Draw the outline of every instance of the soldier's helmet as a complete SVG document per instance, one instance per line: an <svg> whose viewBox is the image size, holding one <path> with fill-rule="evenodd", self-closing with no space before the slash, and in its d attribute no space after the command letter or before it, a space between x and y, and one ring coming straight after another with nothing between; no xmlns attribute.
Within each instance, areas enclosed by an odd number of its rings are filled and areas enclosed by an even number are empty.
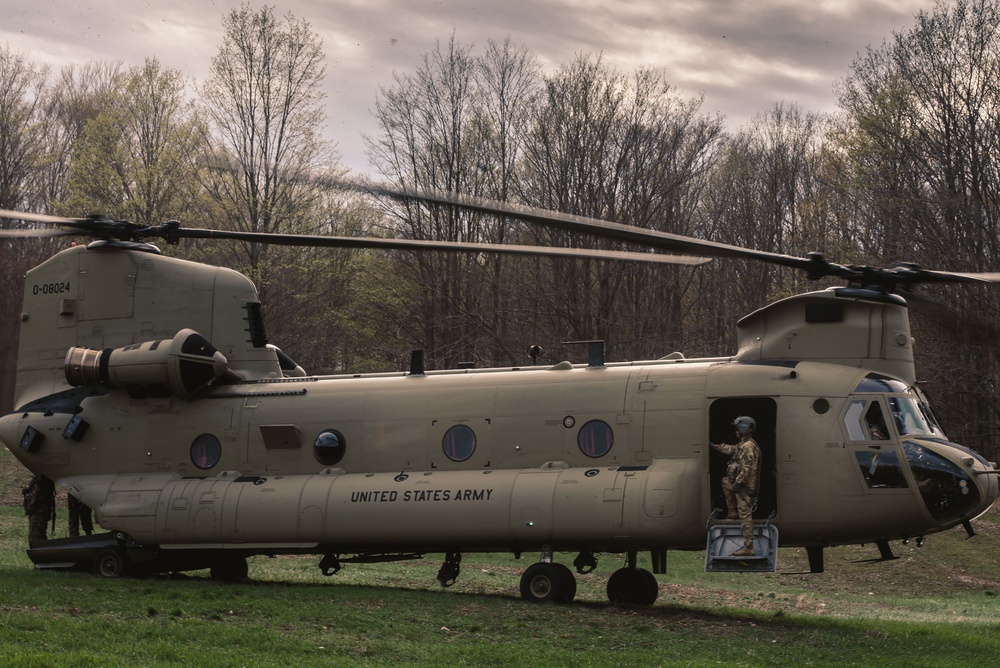
<svg viewBox="0 0 1000 668"><path fill-rule="evenodd" d="M742 436L753 432L756 427L756 422L752 417L746 416L739 416L733 420L732 425L736 432Z"/></svg>

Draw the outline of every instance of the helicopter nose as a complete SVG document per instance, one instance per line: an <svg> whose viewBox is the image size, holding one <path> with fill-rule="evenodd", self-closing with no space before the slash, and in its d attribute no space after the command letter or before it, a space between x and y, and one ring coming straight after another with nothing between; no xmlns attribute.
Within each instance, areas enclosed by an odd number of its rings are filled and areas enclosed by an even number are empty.
<svg viewBox="0 0 1000 668"><path fill-rule="evenodd" d="M931 516L943 525L950 526L977 516L992 506L1000 494L996 468L973 451L957 444L914 439L903 441L904 452L920 493Z"/></svg>

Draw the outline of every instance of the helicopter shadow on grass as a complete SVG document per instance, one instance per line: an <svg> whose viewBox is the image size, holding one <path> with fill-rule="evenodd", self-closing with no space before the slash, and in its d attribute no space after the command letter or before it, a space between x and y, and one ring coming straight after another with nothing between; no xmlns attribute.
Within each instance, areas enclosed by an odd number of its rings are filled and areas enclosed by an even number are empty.
<svg viewBox="0 0 1000 668"><path fill-rule="evenodd" d="M386 584L293 582L249 579L238 581L207 580L203 577L186 573L167 573L142 576L128 576L133 580L202 584L206 586L238 588L258 592L264 590L295 591L297 598L305 598L310 592L328 597L332 590L345 599L371 600L374 593L385 592L385 602L398 598L408 606L414 605L414 599L445 596L454 603L457 610L467 610L478 602L509 603L527 611L583 611L606 615L613 614L640 619L669 621L674 624L683 619L688 624L723 626L733 624L749 624L772 623L783 618L785 614L783 610L772 611L770 620L767 611L741 610L729 601L721 601L717 609L709 610L696 605L668 602L645 606L578 599L565 604L551 602L533 603L522 601L515 592L466 592L440 588L424 588Z"/></svg>

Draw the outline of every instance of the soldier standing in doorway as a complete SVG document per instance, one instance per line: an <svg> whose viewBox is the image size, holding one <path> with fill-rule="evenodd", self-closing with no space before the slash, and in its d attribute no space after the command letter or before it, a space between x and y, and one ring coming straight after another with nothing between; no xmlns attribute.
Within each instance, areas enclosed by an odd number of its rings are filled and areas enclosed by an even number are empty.
<svg viewBox="0 0 1000 668"><path fill-rule="evenodd" d="M24 510L29 522L29 546L47 538L47 525L51 519L54 531L55 507L55 498L54 483L44 476L36 475L22 491Z"/></svg>
<svg viewBox="0 0 1000 668"><path fill-rule="evenodd" d="M744 546L731 556L754 556L752 511L758 490L761 462L761 451L752 434L756 426L755 420L747 416L739 416L732 423L738 440L737 444L712 444L712 447L731 457L725 475L721 482L726 500L728 512L727 519L734 520L739 519L741 523Z"/></svg>

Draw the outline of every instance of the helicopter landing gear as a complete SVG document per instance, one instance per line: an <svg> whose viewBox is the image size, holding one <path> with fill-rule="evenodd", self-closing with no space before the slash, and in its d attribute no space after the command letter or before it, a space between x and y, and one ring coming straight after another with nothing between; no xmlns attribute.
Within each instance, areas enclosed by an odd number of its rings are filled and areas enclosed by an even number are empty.
<svg viewBox="0 0 1000 668"><path fill-rule="evenodd" d="M581 552L574 561L574 566L578 574L588 574L597 568L597 560L593 552L589 550Z"/></svg>
<svg viewBox="0 0 1000 668"><path fill-rule="evenodd" d="M525 570L521 577L520 588L522 599L529 602L538 603L544 602L569 603L574 599L577 591L577 582L571 570L566 566L552 561L552 550L547 547L542 551L541 561L530 566Z"/></svg>
<svg viewBox="0 0 1000 668"><path fill-rule="evenodd" d="M127 567L126 558L120 549L115 547L110 547L99 552L95 558L93 565L93 573L98 576L105 578L113 578L122 576L126 571Z"/></svg>
<svg viewBox="0 0 1000 668"><path fill-rule="evenodd" d="M658 582L653 574L646 569L625 567L614 572L609 579L607 585L607 593L610 602L615 605L651 606L655 601L659 592Z"/></svg>
<svg viewBox="0 0 1000 668"><path fill-rule="evenodd" d="M455 552L448 552L446 556L445 560L438 572L437 579L443 587L449 587L455 583L460 572L461 553Z"/></svg>
<svg viewBox="0 0 1000 668"><path fill-rule="evenodd" d="M243 582L248 580L248 564L245 557L228 555L217 560L210 568L210 579L229 582Z"/></svg>
<svg viewBox="0 0 1000 668"><path fill-rule="evenodd" d="M658 582L653 574L648 570L636 567L636 555L635 551L629 551L627 559L627 565L613 573L607 582L607 594L610 602L615 605L651 606L658 597L659 589Z"/></svg>
<svg viewBox="0 0 1000 668"><path fill-rule="evenodd" d="M520 585L520 591L523 600L535 603L547 602L568 603L572 601L575 596L577 587L575 577L567 566L551 562L538 562L527 568L522 575Z"/></svg>

